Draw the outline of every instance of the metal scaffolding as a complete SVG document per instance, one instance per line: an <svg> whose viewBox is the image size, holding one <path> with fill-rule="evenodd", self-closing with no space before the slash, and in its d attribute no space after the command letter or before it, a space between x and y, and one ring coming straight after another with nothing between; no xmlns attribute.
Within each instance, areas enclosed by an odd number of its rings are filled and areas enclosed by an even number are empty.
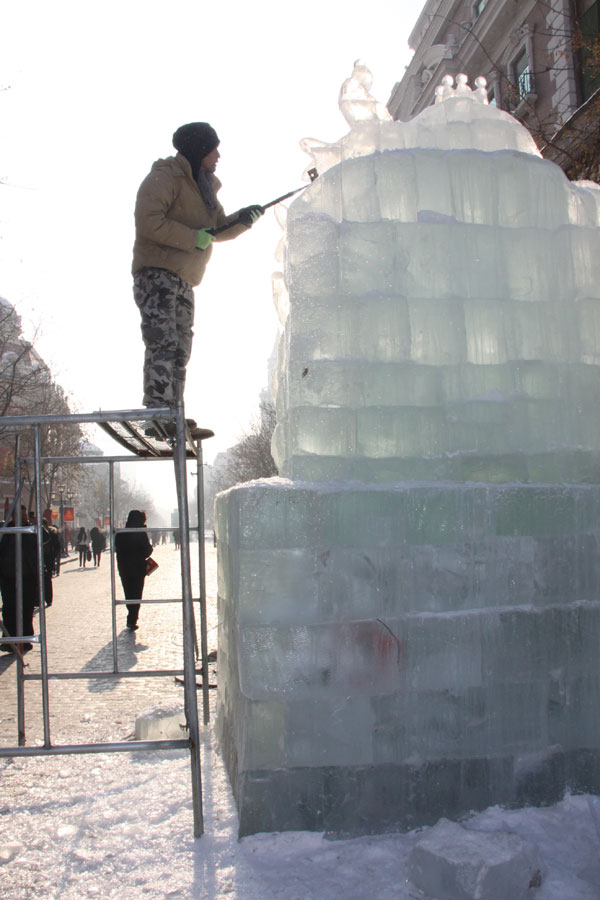
<svg viewBox="0 0 600 900"><path fill-rule="evenodd" d="M15 455L15 487L14 498L6 520L10 521L14 511L15 525L0 527L0 537L11 533L15 535L16 581L16 601L18 630L23 631L22 557L20 534L36 533L39 595L39 634L33 636L0 634L0 644L12 644L17 652L17 709L18 727L17 746L0 748L0 757L38 756L189 749L195 838L203 833L202 785L199 746L199 729L196 675L202 673L203 724L210 721L209 704L208 661L204 531L203 460L202 441L214 435L210 430L188 429L182 400L175 410L166 407L151 410L153 435L133 423L149 422L149 409L135 409L63 415L2 417L2 424L21 433L24 428L33 428L35 454L26 461L33 462L35 482L36 525L21 525L21 506L19 499L23 485L19 450ZM109 468L110 531L111 535L112 671L51 673L48 669L46 620L45 610L42 511L42 468L48 464L106 464ZM117 462L173 460L179 515L181 575L181 599L141 600L142 603L177 602L182 604L183 648L183 669L173 670L118 671L116 607L125 601L116 600L113 535L121 529L115 529L114 467ZM82 744L55 744L50 737L49 679L165 677L183 675L187 737L182 739L105 742ZM40 430L54 424L93 424L100 426L134 455L124 456L42 457L40 453ZM43 746L26 746L24 687L28 680L40 682L44 733ZM190 558L190 531L198 531L198 557L200 629L200 651L196 634ZM187 486L187 460L196 460L196 488L197 526L190 529ZM39 646L41 660L40 673L26 674L20 644L25 642ZM198 655L201 662L200 670L195 667Z"/></svg>

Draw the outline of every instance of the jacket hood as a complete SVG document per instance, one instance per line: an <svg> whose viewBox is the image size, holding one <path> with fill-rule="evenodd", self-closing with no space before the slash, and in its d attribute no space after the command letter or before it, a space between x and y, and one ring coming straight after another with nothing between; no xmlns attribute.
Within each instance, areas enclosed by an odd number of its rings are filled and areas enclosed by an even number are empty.
<svg viewBox="0 0 600 900"><path fill-rule="evenodd" d="M154 162L151 168L151 173L160 170L170 173L175 176L187 176L196 184L190 163L179 151L175 156L159 159ZM207 173L207 176L213 187L215 194L221 187L221 183L214 173Z"/></svg>

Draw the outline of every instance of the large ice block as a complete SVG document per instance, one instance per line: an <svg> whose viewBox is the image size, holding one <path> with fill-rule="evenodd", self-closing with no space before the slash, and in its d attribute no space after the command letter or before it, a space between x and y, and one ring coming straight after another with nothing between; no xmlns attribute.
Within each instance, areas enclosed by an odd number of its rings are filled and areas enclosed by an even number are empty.
<svg viewBox="0 0 600 900"><path fill-rule="evenodd" d="M600 486L414 484L376 485L336 483L311 484L278 479L234 488L217 499L217 530L223 578L220 587L222 629L219 640L220 731L240 813L240 833L273 828L328 828L355 832L409 827L494 803L548 802L567 787L600 790L600 720L593 713L600 701L600 679L597 668L597 636L600 625L600 564L596 550L600 518ZM381 800L380 808L368 806L373 790ZM538 763L522 765L534 753Z"/></svg>

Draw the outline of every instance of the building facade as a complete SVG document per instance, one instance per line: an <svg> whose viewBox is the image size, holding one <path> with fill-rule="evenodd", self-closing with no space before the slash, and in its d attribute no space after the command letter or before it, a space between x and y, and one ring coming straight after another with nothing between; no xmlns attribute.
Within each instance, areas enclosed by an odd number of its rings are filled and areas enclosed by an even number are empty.
<svg viewBox="0 0 600 900"><path fill-rule="evenodd" d="M600 0L471 0L427 0L408 40L414 55L401 81L396 84L387 105L394 119L408 120L435 101L435 89L446 75L468 74L471 85L479 75L486 77L489 102L510 112L528 127L545 157L553 159L573 178L598 178L600 98Z"/></svg>

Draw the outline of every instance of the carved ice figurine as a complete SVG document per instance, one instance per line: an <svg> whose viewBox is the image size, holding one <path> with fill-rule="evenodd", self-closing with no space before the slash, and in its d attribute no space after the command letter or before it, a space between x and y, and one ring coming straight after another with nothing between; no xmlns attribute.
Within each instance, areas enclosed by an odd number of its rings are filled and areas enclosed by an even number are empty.
<svg viewBox="0 0 600 900"><path fill-rule="evenodd" d="M361 59L355 61L351 77L345 80L341 87L338 99L339 108L350 127L350 132L338 141L331 143L309 137L303 138L300 142L300 148L311 157L311 161L303 173L303 178L308 180L310 168L314 167L321 174L336 165L344 159L363 155L365 151L365 142L368 138L369 126L373 126L371 137L376 140L377 129L384 126L388 128L396 124L384 104L380 103L370 94L373 78L372 73ZM369 152L379 149L379 145L373 145Z"/></svg>
<svg viewBox="0 0 600 900"><path fill-rule="evenodd" d="M355 123L372 120L387 121L391 120L391 115L385 106L374 98L369 92L373 81L373 75L361 59L354 61L352 76L344 81L340 91L339 100L339 108L351 128Z"/></svg>
<svg viewBox="0 0 600 900"><path fill-rule="evenodd" d="M485 77L481 76L475 79L475 86L474 97L480 102L489 106L489 102L487 88L487 81Z"/></svg>
<svg viewBox="0 0 600 900"><path fill-rule="evenodd" d="M452 75L446 74L442 79L442 83L435 88L435 105L448 99L460 97L462 98L466 97L480 102L485 105L489 104L487 89L487 81L482 75L475 79L475 90L472 90L468 84L468 76L463 73L456 75L456 86L454 86L454 79Z"/></svg>
<svg viewBox="0 0 600 900"><path fill-rule="evenodd" d="M445 100L455 96L455 91L453 86L454 80L452 75L446 74L442 79L442 90L439 96L441 100Z"/></svg>
<svg viewBox="0 0 600 900"><path fill-rule="evenodd" d="M457 75L456 80L456 87L455 91L457 96L472 96L472 91L468 84L468 76L463 73Z"/></svg>

